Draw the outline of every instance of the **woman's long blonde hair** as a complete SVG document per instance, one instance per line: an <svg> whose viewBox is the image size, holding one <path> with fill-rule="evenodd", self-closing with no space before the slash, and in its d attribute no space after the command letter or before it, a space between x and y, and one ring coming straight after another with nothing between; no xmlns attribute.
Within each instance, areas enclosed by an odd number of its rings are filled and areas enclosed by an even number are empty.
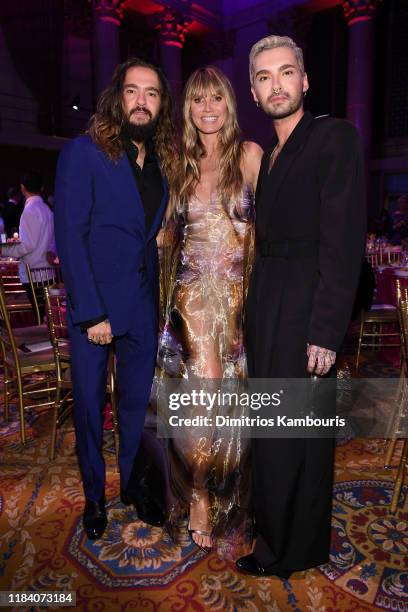
<svg viewBox="0 0 408 612"><path fill-rule="evenodd" d="M239 195L243 185L243 177L240 166L243 147L237 119L236 100L232 86L228 78L217 68L213 66L208 66L197 70L189 77L184 90L182 114L183 114L182 141L182 147L180 159L171 190L170 207L170 212L182 212L187 202L193 195L200 178L199 161L206 153L198 131L193 122L191 114L191 104L193 99L209 93L217 95L222 95L226 101L227 107L227 114L225 122L218 135L219 165L220 171L217 189L218 195L225 206L233 198Z"/></svg>

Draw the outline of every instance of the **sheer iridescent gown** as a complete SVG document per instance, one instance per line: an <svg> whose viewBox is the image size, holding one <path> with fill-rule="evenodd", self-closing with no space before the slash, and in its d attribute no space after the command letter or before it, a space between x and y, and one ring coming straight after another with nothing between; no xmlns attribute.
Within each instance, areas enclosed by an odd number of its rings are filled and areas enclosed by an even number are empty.
<svg viewBox="0 0 408 612"><path fill-rule="evenodd" d="M159 349L160 373L158 377L158 384L169 376L178 378L187 385L196 379L208 389L219 386L220 379L229 384L246 378L246 362L243 341L244 298L253 249L253 193L249 187L244 187L239 197L225 205L216 195L206 202L194 196L175 222L171 223L169 233L171 239L163 242L172 245L163 248L163 267L162 304L166 314ZM189 503L198 501L205 492L209 503L209 523L219 557L232 558L248 551L251 538L250 500L249 440L238 425L221 431L215 427L206 428L202 436L173 437L167 440L167 458L171 495L168 503L169 527L177 525L189 510Z"/></svg>

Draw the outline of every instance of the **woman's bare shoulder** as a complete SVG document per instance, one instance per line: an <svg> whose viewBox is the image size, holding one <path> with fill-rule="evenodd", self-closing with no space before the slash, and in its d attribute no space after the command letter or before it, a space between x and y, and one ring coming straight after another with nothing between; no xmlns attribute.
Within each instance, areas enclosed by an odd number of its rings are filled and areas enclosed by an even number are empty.
<svg viewBox="0 0 408 612"><path fill-rule="evenodd" d="M253 156L261 159L264 151L256 142L252 141L245 141L244 140L243 145L244 152L246 156Z"/></svg>

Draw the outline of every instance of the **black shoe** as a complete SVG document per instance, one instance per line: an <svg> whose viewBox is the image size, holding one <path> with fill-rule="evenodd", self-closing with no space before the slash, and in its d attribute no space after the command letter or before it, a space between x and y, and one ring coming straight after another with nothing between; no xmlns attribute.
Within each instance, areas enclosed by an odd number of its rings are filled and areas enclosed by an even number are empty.
<svg viewBox="0 0 408 612"><path fill-rule="evenodd" d="M122 503L126 506L129 506L133 504L133 502L129 495L124 491L122 489L120 492L120 499Z"/></svg>
<svg viewBox="0 0 408 612"><path fill-rule="evenodd" d="M97 502L87 499L85 501L85 506L83 514L83 524L87 537L91 540L99 539L103 534L107 525L107 517L105 507L105 498L104 496Z"/></svg>
<svg viewBox="0 0 408 612"><path fill-rule="evenodd" d="M164 525L166 521L166 518L164 513L156 503L145 494L138 493L137 495L122 490L120 494L121 502L126 506L134 505L139 519L145 523L150 525L159 527Z"/></svg>
<svg viewBox="0 0 408 612"><path fill-rule="evenodd" d="M143 496L136 501L136 507L138 518L144 522L150 525L159 527L164 525L166 521L165 515L156 503Z"/></svg>
<svg viewBox="0 0 408 612"><path fill-rule="evenodd" d="M285 579L289 579L292 573L291 571L270 569L261 565L257 560L253 553L249 554L240 558L236 561L236 567L242 572L253 575L258 576L264 577L271 576L276 576Z"/></svg>

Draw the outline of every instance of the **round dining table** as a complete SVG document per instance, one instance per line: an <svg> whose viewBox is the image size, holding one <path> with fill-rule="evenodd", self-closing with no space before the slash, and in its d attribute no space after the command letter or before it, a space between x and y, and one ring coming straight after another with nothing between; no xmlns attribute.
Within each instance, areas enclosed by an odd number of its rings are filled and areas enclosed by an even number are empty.
<svg viewBox="0 0 408 612"><path fill-rule="evenodd" d="M395 306L398 304L396 279L399 279L401 289L408 287L408 267L390 266L379 266L375 268L376 286L375 304L389 304Z"/></svg>

